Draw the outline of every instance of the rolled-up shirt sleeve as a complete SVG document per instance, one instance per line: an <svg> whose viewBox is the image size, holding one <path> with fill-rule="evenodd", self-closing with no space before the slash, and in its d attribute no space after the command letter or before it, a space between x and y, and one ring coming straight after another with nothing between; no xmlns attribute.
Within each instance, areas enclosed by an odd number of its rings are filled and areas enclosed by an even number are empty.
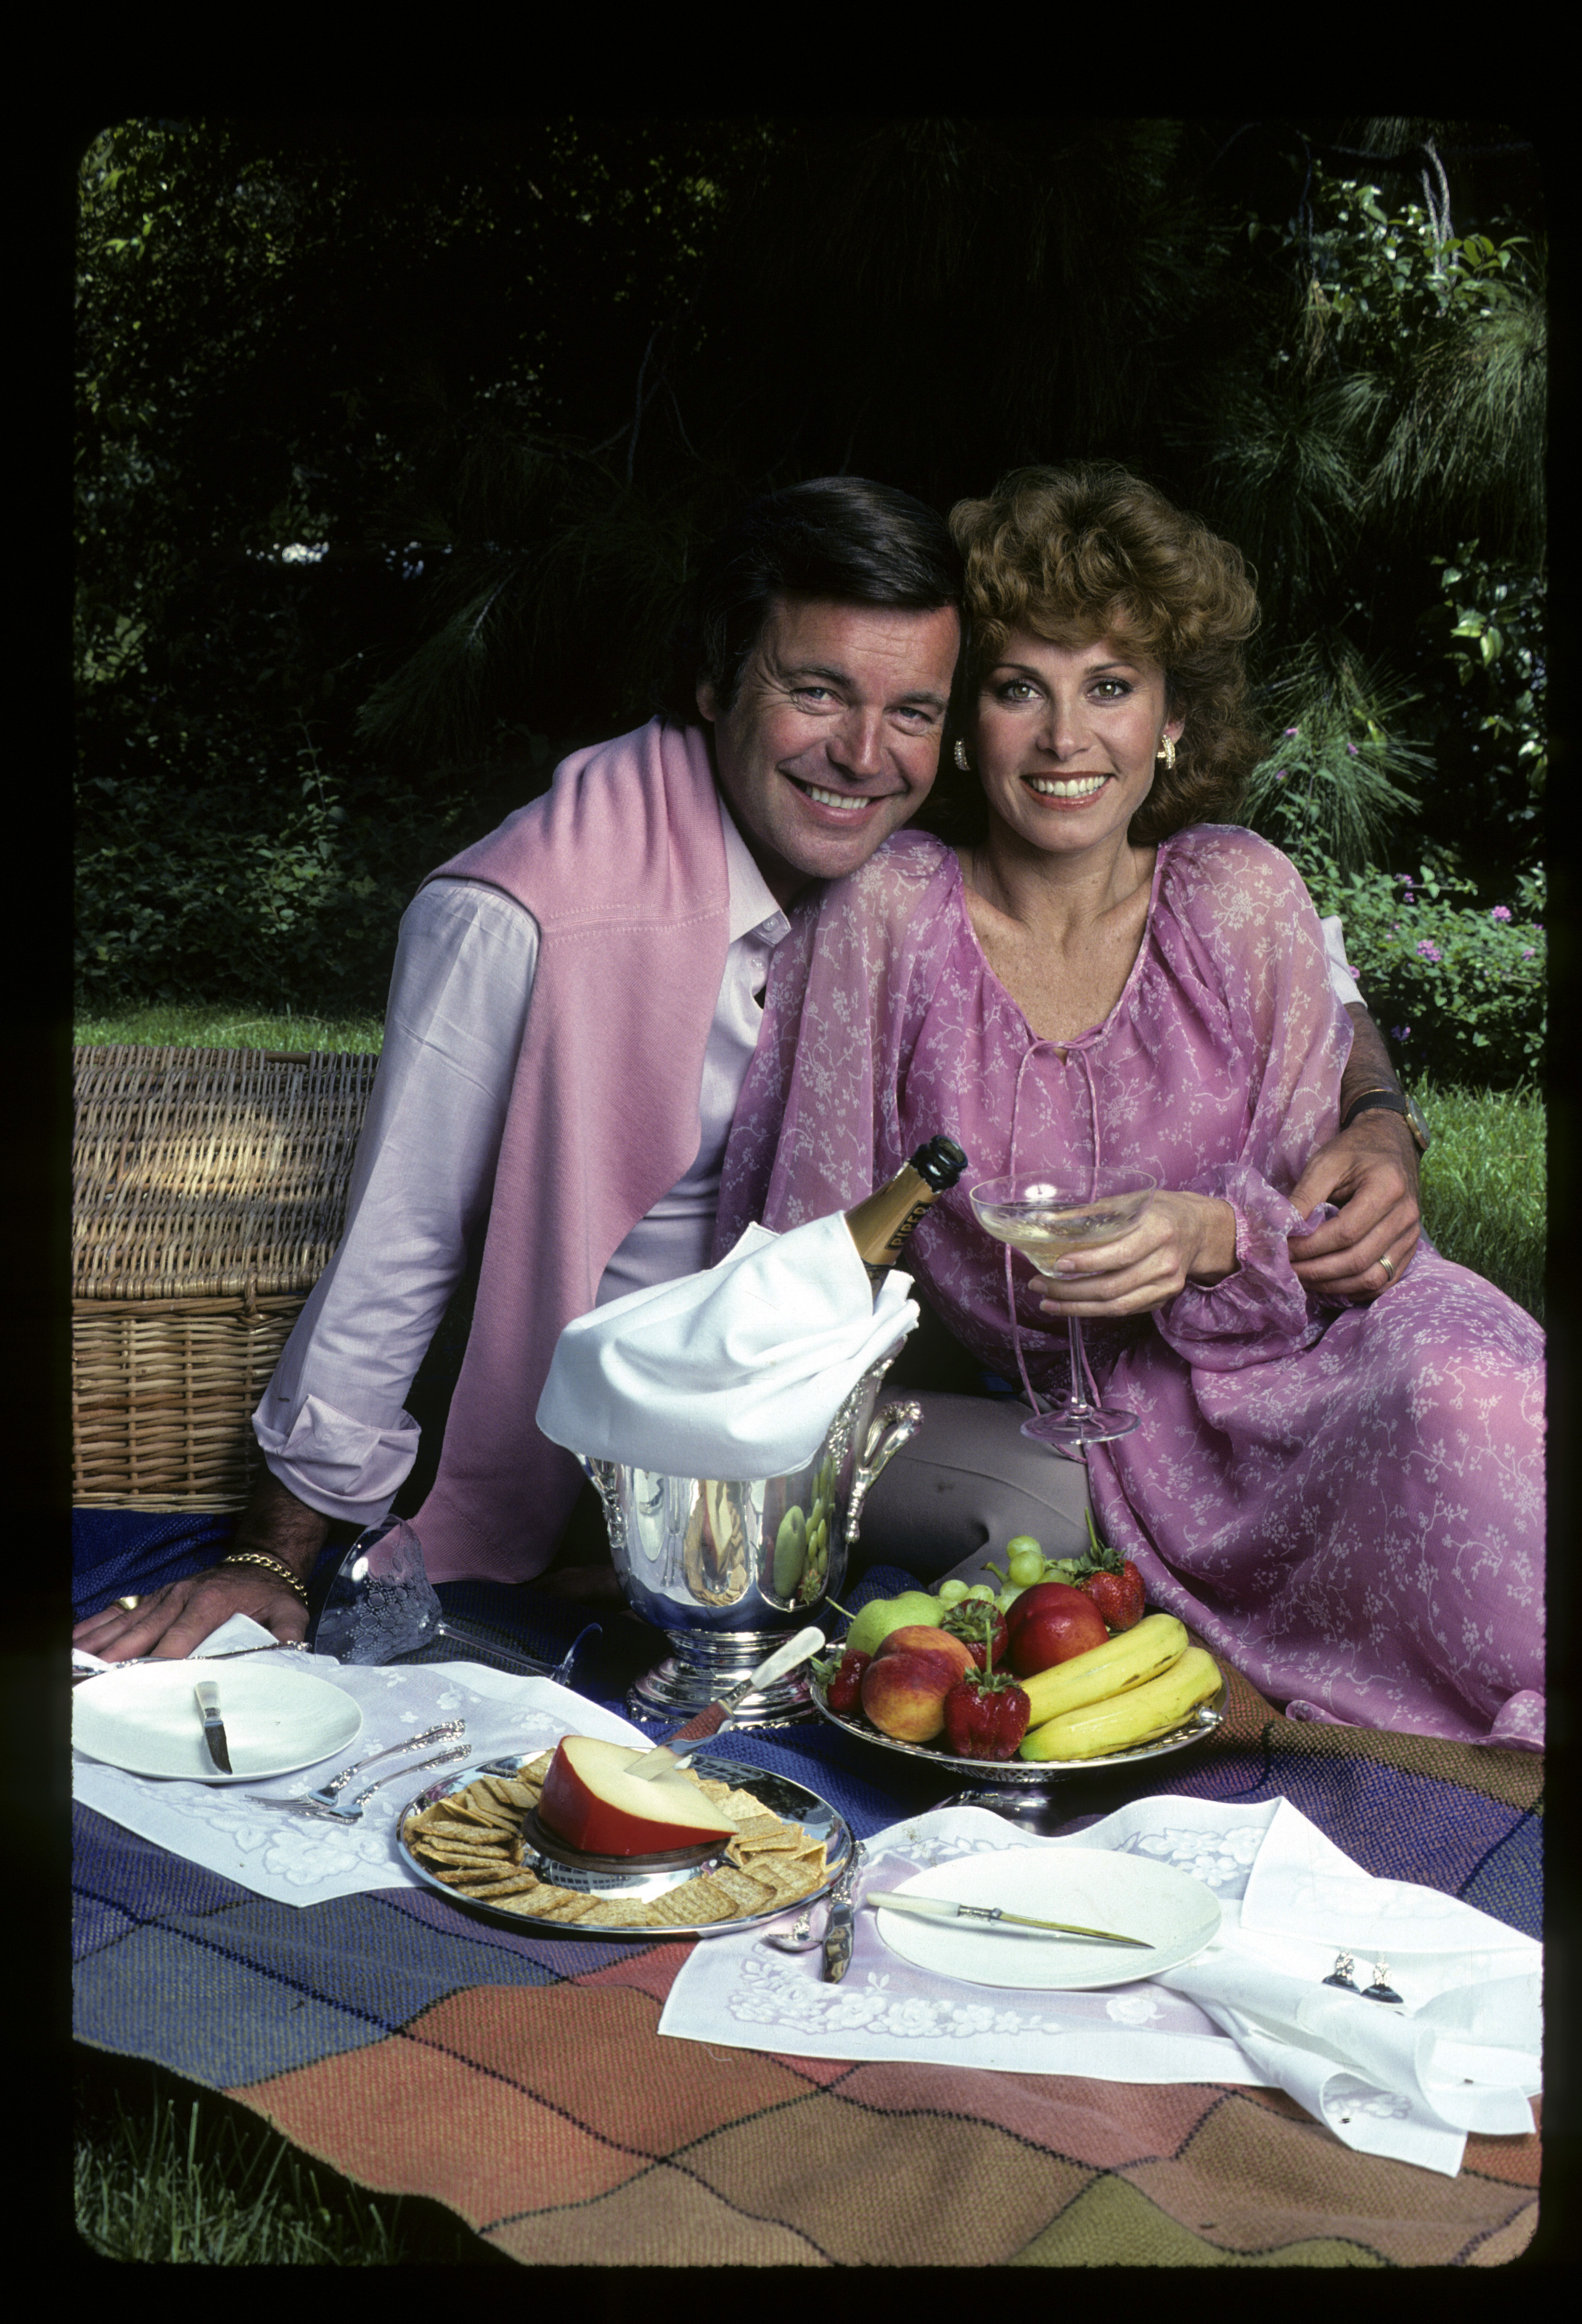
<svg viewBox="0 0 1582 2324"><path fill-rule="evenodd" d="M266 1466L298 1499L327 1516L364 1526L383 1517L415 1458L420 1431L404 1406L411 1381L465 1266L470 1236L486 1216L536 970L539 931L530 913L498 890L480 883L439 880L422 889L402 919L379 1067L357 1148L344 1237L302 1311L253 1420Z"/></svg>

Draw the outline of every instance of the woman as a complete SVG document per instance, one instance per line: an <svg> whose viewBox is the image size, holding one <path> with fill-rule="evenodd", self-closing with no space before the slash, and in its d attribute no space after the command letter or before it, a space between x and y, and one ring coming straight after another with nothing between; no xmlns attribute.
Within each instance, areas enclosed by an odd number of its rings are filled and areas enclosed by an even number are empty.
<svg viewBox="0 0 1582 2324"><path fill-rule="evenodd" d="M856 1201L934 1130L954 1135L972 1159L968 1177L916 1229L907 1260L930 1304L979 1362L1050 1397L1064 1393L1066 1316L1079 1314L1105 1399L1142 1416L1135 1433L1090 1449L1087 1480L1102 1530L1141 1569L1151 1601L1176 1611L1294 1716L1541 1748L1542 1740L1541 1339L1531 1317L1426 1243L1370 1306L1338 1308L1311 1300L1292 1272L1286 1240L1304 1229L1287 1195L1309 1151L1333 1130L1351 1025L1328 984L1320 927L1299 877L1276 849L1224 821L1257 747L1243 721L1241 650L1257 613L1238 552L1124 473L1029 470L952 516L968 566L968 711L955 761L979 787L978 822L956 847L906 832L803 912L774 961L761 1039L727 1154L717 1248L726 1250L750 1217L779 1229ZM1104 1164L1150 1173L1164 1190L1128 1234L1039 1278L1016 1261L1012 1332L1005 1252L973 1221L967 1187L980 1179L1044 1166L1066 1180ZM984 1405L986 1456L1026 1412Z"/></svg>

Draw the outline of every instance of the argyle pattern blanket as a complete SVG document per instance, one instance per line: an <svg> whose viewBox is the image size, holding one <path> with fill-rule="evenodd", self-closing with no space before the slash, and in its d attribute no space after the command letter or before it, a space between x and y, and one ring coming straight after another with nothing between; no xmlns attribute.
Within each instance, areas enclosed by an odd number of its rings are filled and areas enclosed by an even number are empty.
<svg viewBox="0 0 1582 2324"><path fill-rule="evenodd" d="M396 1886L304 1909L271 1903L79 1808L75 1875L77 2038L93 2048L150 2060L253 2108L305 2152L377 2193L416 2193L445 2203L505 2255L533 2265L1500 2265L1525 2251L1536 2227L1540 2138L1473 2138L1456 2179L1351 2153L1279 2092L1225 2085L1145 2087L928 2065L828 2062L660 2039L658 2015L690 1944L520 1934L427 1892ZM1145 1790L1254 1803L1282 1794L1369 1871L1437 1886L1533 1935L1541 1934L1541 1762L1531 1756L1285 1720L1233 1673L1228 1718L1214 1739L1146 1768ZM822 1724L731 1736L731 1756L786 1772L835 1802L860 1836L937 1803L952 1786ZM570 1640L589 1611L535 1593L460 1587L440 1592L447 1611L490 1623L546 1656ZM610 1703L658 1649L654 1635L611 1609L600 1657L577 1683ZM1140 1793L1137 1775L1074 1776L1062 1798L1073 1830ZM893 1594L906 1578L879 1568L857 1595ZM133 1585L124 1536L115 1553L115 1591Z"/></svg>

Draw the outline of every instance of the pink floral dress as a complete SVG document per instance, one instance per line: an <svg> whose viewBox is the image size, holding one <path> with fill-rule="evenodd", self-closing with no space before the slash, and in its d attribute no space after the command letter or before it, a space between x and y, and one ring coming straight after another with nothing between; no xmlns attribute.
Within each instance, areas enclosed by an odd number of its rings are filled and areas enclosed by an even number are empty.
<svg viewBox="0 0 1582 2324"><path fill-rule="evenodd" d="M1085 1335L1105 1397L1142 1416L1136 1432L1089 1452L1090 1491L1104 1535L1139 1565L1152 1603L1175 1611L1294 1716L1533 1748L1542 1745L1542 1337L1534 1321L1490 1284L1420 1242L1409 1271L1369 1306L1311 1300L1292 1271L1286 1237L1304 1229L1287 1195L1313 1149L1334 1132L1351 1027L1328 981L1320 926L1299 875L1280 853L1246 830L1196 825L1159 848L1144 941L1122 995L1104 1024L1063 1046L1036 1038L987 962L970 922L955 854L924 834L898 834L861 870L800 908L773 962L761 1037L726 1154L716 1250L728 1250L751 1218L780 1230L859 1201L937 1130L961 1143L971 1167L915 1231L906 1264L956 1338L999 1375L1017 1377L1009 1301L1028 1378L1041 1395L1064 1394L1066 1330L1037 1306L1028 1264L982 1232L967 1200L971 1183L1034 1167L1068 1182L1101 1165L1133 1165L1166 1186L1224 1198L1237 1213L1237 1268L1213 1286L1191 1286L1160 1310Z"/></svg>

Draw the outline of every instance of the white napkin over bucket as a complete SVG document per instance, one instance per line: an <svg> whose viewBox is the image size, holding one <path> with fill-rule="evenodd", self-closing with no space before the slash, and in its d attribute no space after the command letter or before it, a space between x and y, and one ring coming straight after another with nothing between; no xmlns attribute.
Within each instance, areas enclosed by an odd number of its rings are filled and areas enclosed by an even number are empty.
<svg viewBox="0 0 1582 2324"><path fill-rule="evenodd" d="M723 1480L770 1479L796 1472L814 1458L838 1409L865 1372L894 1349L920 1319L906 1275L892 1270L876 1296L843 1219L838 1213L777 1235L750 1224L730 1254L710 1269L629 1294L571 1322L561 1334L536 1416L542 1434L575 1452L663 1474Z"/></svg>

